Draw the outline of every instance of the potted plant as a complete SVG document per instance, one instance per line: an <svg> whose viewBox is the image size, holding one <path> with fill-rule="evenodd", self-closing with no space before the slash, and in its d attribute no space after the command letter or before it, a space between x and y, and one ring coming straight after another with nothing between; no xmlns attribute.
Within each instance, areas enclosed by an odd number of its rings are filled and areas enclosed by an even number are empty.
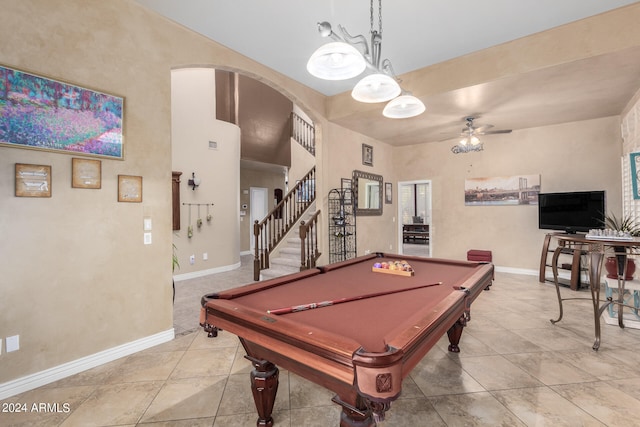
<svg viewBox="0 0 640 427"><path fill-rule="evenodd" d="M640 224L630 215L624 215L619 218L615 216L616 215L612 213L605 216L604 227L608 229L623 233L628 233L631 237L636 237L640 236ZM618 265L616 257L612 256L607 258L605 265L607 272L607 277L617 279L618 277ZM635 261L631 258L627 258L626 274L624 279L629 280L633 279L633 275L636 269ZM626 247L614 247L615 253L622 253L626 252Z"/></svg>

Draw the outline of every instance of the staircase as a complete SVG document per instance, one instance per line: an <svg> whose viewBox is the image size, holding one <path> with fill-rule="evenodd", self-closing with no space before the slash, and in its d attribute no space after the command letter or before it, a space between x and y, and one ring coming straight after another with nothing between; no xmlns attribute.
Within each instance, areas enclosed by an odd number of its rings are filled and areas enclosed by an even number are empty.
<svg viewBox="0 0 640 427"><path fill-rule="evenodd" d="M294 226L283 240L279 244L270 258L270 267L266 269L261 270L260 275L260 280L266 280L300 271L301 259L301 240L299 234L299 223ZM306 222L312 216L315 211L315 201L301 219Z"/></svg>
<svg viewBox="0 0 640 427"><path fill-rule="evenodd" d="M253 228L254 242L254 281L277 277L315 267L315 263L320 256L318 249L318 224L319 212L315 212L315 164L308 173L297 181L295 185L262 221L255 221ZM313 125L307 122L303 118L292 112L291 117L291 138L313 155L315 151L315 130Z"/></svg>

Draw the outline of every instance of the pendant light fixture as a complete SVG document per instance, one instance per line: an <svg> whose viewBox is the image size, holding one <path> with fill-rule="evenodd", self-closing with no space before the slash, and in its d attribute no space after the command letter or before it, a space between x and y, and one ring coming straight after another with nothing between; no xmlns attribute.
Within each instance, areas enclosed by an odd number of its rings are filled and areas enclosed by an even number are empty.
<svg viewBox="0 0 640 427"><path fill-rule="evenodd" d="M370 73L358 82L352 91L352 97L359 102L374 103L392 101L384 108L383 115L390 118L408 118L422 114L426 109L423 103L418 98L403 92L394 73L390 61L386 58L380 68L380 61L382 34L381 0L378 0L378 29L374 30L374 1L370 1L370 17L371 53L367 41L363 35L351 36L344 27L338 25L340 35L334 33L330 23L326 22L318 23L318 31L322 37L329 37L335 41L322 46L313 53L307 64L307 70L314 76L327 80L345 80L359 75L367 69Z"/></svg>

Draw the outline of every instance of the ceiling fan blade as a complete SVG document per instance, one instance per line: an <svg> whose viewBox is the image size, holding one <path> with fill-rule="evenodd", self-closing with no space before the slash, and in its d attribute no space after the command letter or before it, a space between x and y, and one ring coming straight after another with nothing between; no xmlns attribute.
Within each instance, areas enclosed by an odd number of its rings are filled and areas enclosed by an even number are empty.
<svg viewBox="0 0 640 427"><path fill-rule="evenodd" d="M485 132L489 129L494 127L494 125L488 124L484 125L482 125L476 128L475 129L476 132Z"/></svg>
<svg viewBox="0 0 640 427"><path fill-rule="evenodd" d="M500 130L486 131L481 134L487 135L490 134L505 134L510 133L513 131L510 129L506 130Z"/></svg>

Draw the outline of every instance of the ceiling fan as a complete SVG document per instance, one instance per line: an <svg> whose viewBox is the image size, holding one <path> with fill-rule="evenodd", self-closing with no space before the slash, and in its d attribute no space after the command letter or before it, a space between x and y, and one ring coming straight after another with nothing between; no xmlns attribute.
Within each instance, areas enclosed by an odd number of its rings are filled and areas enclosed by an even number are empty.
<svg viewBox="0 0 640 427"><path fill-rule="evenodd" d="M495 126L489 124L480 126L478 127L474 126L474 121L475 117L470 116L465 118L465 128L462 129L460 136L461 138L458 144L452 147L451 149L454 154L465 153L473 151L483 151L483 145L478 136L492 134L502 134L511 133L512 129L504 130L489 130Z"/></svg>

